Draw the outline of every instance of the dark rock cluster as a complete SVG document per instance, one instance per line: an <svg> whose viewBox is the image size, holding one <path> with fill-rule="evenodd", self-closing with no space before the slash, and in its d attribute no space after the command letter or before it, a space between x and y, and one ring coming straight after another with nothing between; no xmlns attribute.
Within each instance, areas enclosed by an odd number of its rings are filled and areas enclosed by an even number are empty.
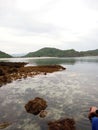
<svg viewBox="0 0 98 130"><path fill-rule="evenodd" d="M40 117L43 118L47 115L48 112L45 110L47 106L47 102L42 98L36 97L36 98L29 101L25 106L25 108L27 112L32 114L37 115L39 114ZM64 118L66 119L55 120L57 121L52 121L48 122L48 130L76 130L75 126L75 122L74 119L70 118Z"/></svg>
<svg viewBox="0 0 98 130"><path fill-rule="evenodd" d="M17 77L19 69L23 67L23 66L27 64L28 63L20 62L0 62L0 87L5 84L8 83L9 83L14 80L19 78L18 77L18 75Z"/></svg>
<svg viewBox="0 0 98 130"><path fill-rule="evenodd" d="M20 62L0 62L0 87L5 84L8 83L12 82L14 80L25 78L27 78L29 76L31 77L35 75L42 74L46 75L47 73L51 73L57 71L64 70L65 68L59 65L52 65L48 66L50 65L44 66L24 66L28 63Z"/></svg>

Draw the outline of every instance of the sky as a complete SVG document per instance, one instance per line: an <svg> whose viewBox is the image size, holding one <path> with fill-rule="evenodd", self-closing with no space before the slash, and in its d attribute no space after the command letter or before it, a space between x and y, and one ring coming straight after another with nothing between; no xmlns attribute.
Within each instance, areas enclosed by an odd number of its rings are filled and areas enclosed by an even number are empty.
<svg viewBox="0 0 98 130"><path fill-rule="evenodd" d="M98 0L0 0L0 51L7 52L5 53L11 54L26 53L35 51L40 49L44 47L52 47L64 50L70 49L74 49L78 51L80 51L98 49Z"/></svg>

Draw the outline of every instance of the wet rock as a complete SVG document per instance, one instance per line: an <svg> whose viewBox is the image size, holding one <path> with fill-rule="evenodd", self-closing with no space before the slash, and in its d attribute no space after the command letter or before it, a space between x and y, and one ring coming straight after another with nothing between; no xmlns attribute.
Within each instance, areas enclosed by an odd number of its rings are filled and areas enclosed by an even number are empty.
<svg viewBox="0 0 98 130"><path fill-rule="evenodd" d="M65 119L63 119L51 122L48 123L49 129L47 130L76 130L75 125L75 121L73 119L67 118Z"/></svg>
<svg viewBox="0 0 98 130"><path fill-rule="evenodd" d="M23 78L27 78L28 76L30 77L41 74L47 75L45 74L50 73L58 71L64 70L65 68L59 65L54 65L38 66L24 66L28 63L20 62L0 62L0 86L4 85L4 84L12 82L14 80L20 79Z"/></svg>
<svg viewBox="0 0 98 130"><path fill-rule="evenodd" d="M45 110L47 106L47 102L42 98L37 97L34 99L29 101L25 106L25 108L27 112L32 114L37 115L43 110Z"/></svg>
<svg viewBox="0 0 98 130"><path fill-rule="evenodd" d="M0 129L3 129L7 127L13 123L6 122L2 122L4 123L0 123Z"/></svg>
<svg viewBox="0 0 98 130"><path fill-rule="evenodd" d="M40 118L41 117L42 118L46 117L47 113L47 111L43 110L39 113Z"/></svg>
<svg viewBox="0 0 98 130"><path fill-rule="evenodd" d="M14 73L18 72L18 69L14 67L12 69L11 67L8 71L8 73Z"/></svg>
<svg viewBox="0 0 98 130"><path fill-rule="evenodd" d="M0 76L3 76L4 74L4 72L1 68L0 70Z"/></svg>
<svg viewBox="0 0 98 130"><path fill-rule="evenodd" d="M22 62L0 62L0 66L4 66L3 67L5 66L9 68L10 67L11 68L16 67L14 68L18 68L22 67L28 63Z"/></svg>

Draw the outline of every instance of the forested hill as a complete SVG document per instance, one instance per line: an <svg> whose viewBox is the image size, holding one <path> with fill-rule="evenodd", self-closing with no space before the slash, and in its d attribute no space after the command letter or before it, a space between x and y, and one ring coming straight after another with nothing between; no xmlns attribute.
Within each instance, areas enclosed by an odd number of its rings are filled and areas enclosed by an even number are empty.
<svg viewBox="0 0 98 130"><path fill-rule="evenodd" d="M37 51L28 53L28 54L23 57L73 57L88 56L97 56L98 54L98 49L94 50L87 51L83 51L79 52L80 51L75 51L74 49L66 50L62 50L54 48L49 48L45 47L47 48L43 48Z"/></svg>
<svg viewBox="0 0 98 130"><path fill-rule="evenodd" d="M82 51L81 53L85 56L98 56L98 49L94 50Z"/></svg>
<svg viewBox="0 0 98 130"><path fill-rule="evenodd" d="M11 58L12 56L8 54L1 51L0 52L0 58Z"/></svg>

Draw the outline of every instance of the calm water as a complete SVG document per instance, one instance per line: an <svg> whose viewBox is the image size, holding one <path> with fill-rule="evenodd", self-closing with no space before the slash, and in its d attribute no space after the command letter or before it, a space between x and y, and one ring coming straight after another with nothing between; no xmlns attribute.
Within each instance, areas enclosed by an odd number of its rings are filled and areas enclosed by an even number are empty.
<svg viewBox="0 0 98 130"><path fill-rule="evenodd" d="M44 75L40 75L33 78L29 78L15 81L0 88L0 122L8 121L13 123L8 127L4 129L7 130L47 130L47 122L54 119L58 119L66 117L70 117L75 119L77 128L77 130L91 130L91 125L87 117L90 106L97 106L98 108L98 57L82 57L80 58L28 58L22 59L18 58L12 59L1 59L0 61L23 62L29 62L29 65L38 65L55 64L59 64L67 68L66 70L57 72L50 74ZM24 106L28 101L29 100L36 97L37 96L41 97L47 100L48 106L47 108L48 114L46 118L42 119L37 116L35 116L31 114L26 113Z"/></svg>

